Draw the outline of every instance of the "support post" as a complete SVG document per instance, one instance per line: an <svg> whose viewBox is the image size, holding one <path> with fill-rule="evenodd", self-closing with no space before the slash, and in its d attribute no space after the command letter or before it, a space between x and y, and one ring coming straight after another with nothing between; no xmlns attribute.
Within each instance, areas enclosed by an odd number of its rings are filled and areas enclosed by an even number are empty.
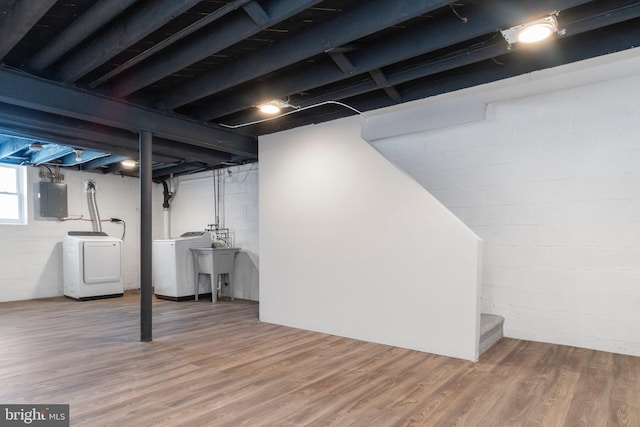
<svg viewBox="0 0 640 427"><path fill-rule="evenodd" d="M139 131L139 166L140 188L140 282L141 296L140 300L141 322L141 342L148 342L152 340L152 133L148 131Z"/></svg>

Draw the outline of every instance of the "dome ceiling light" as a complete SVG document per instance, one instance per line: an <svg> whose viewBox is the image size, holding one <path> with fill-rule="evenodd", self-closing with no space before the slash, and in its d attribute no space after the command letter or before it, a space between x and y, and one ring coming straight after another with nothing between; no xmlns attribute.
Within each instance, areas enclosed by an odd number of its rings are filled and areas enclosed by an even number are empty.
<svg viewBox="0 0 640 427"><path fill-rule="evenodd" d="M509 45L511 45L518 42L527 44L534 43L547 39L555 33L558 33L558 24L555 14L547 17L506 29L500 32Z"/></svg>

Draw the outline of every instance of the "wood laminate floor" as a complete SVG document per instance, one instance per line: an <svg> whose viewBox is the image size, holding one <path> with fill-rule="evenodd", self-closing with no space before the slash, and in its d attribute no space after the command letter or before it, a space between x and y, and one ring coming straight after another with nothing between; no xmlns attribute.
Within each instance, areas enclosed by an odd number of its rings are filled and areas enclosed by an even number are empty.
<svg viewBox="0 0 640 427"><path fill-rule="evenodd" d="M0 304L0 403L70 403L71 426L420 426L640 426L640 358L570 347L503 338L476 363L258 322L258 304L244 301L212 303L208 301L171 302L154 299L154 342L139 343L139 295L127 294L124 298L81 302L58 298Z"/></svg>

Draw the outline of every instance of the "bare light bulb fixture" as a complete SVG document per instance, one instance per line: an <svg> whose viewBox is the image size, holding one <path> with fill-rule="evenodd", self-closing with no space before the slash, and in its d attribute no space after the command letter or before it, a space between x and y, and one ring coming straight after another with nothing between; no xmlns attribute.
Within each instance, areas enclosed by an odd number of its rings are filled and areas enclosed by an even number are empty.
<svg viewBox="0 0 640 427"><path fill-rule="evenodd" d="M555 33L558 33L558 23L555 15L551 15L544 18L509 28L501 31L503 36L509 45L511 45L517 42L528 44L538 42L546 39Z"/></svg>
<svg viewBox="0 0 640 427"><path fill-rule="evenodd" d="M268 102L258 105L257 108L263 113L271 115L279 113L283 108L287 108L294 107L287 102L277 99L275 99Z"/></svg>
<svg viewBox="0 0 640 427"><path fill-rule="evenodd" d="M137 164L136 161L129 159L121 161L121 165L126 168L131 168L136 167Z"/></svg>
<svg viewBox="0 0 640 427"><path fill-rule="evenodd" d="M262 113L269 114L276 114L280 112L281 110L278 106L270 103L259 106L259 108Z"/></svg>
<svg viewBox="0 0 640 427"><path fill-rule="evenodd" d="M75 161L78 162L82 161L82 155L84 151L81 149L74 149L75 157Z"/></svg>

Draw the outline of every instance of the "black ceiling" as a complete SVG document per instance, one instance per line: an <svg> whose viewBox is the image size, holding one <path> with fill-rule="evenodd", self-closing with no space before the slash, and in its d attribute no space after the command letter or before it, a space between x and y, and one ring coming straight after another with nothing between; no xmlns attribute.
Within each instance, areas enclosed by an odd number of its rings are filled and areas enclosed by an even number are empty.
<svg viewBox="0 0 640 427"><path fill-rule="evenodd" d="M137 131L146 129L154 133L154 178L257 160L257 136L353 114L352 110L333 103L304 109L328 101L339 101L361 111L392 105L634 47L640 44L640 1L618 0L459 0L454 2L430 0L204 0L0 0L0 160L25 164L58 164L85 170L134 174L123 170L119 162L124 158L137 158ZM547 16L557 12L559 33L539 46L508 45L499 30ZM272 99L284 100L302 111L258 124L234 127L263 119L254 106ZM34 147L34 140L45 147Z"/></svg>

